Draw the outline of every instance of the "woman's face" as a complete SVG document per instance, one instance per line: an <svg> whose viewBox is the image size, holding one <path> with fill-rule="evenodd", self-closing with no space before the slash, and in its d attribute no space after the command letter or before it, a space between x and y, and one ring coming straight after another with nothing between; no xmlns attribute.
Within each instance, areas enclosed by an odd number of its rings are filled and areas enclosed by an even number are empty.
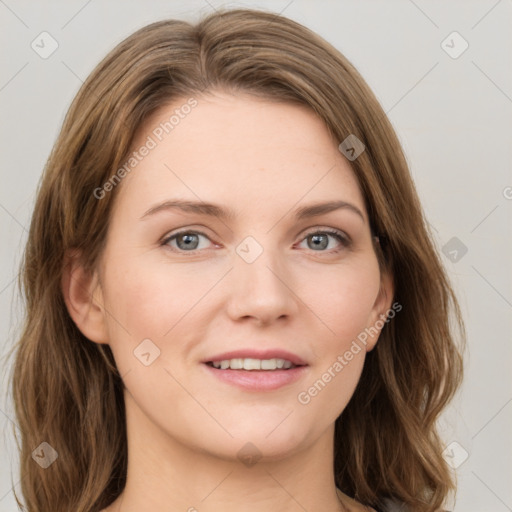
<svg viewBox="0 0 512 512"><path fill-rule="evenodd" d="M120 184L100 269L100 293L106 337L124 382L129 429L142 431L221 458L260 456L278 457L308 448L328 432L351 398L361 373L366 352L372 349L377 339L367 334L388 310L392 296L391 284L379 272L364 201L352 170L320 119L304 107L269 102L246 95L218 94L195 98L186 109L186 98L160 110L142 127L133 146L137 156ZM311 206L336 202L341 206L335 209Z"/></svg>

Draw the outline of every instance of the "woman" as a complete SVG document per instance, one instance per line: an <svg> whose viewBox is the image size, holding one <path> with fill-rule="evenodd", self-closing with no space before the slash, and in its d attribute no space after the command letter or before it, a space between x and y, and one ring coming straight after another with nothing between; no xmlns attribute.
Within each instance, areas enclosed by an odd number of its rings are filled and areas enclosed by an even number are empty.
<svg viewBox="0 0 512 512"><path fill-rule="evenodd" d="M241 9L214 13L195 25L173 20L152 23L121 42L94 70L75 98L45 169L32 220L23 266L22 284L26 297L27 322L16 352L12 389L21 433L22 493L29 511L275 511L311 510L439 512L454 485L435 423L462 380L462 359L453 328L464 330L457 301L430 236L407 165L395 133L370 89L347 59L317 35L289 19L269 13Z"/></svg>

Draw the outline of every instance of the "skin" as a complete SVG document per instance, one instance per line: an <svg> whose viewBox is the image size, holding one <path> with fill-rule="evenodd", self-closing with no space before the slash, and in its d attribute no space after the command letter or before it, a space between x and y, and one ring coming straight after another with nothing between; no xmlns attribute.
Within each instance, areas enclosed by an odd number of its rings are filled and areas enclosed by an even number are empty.
<svg viewBox="0 0 512 512"><path fill-rule="evenodd" d="M374 348L378 336L370 337L353 359L306 405L296 397L319 379L365 328L371 327L391 307L393 280L379 269L363 198L352 169L320 119L307 108L218 91L198 98L198 105L127 175L119 186L104 253L97 271L89 276L75 260L62 283L70 315L89 340L110 345L125 386L129 463L125 492L105 511L277 511L370 510L342 493L337 496L332 467L334 423L351 398L360 377L366 353ZM202 360L213 355L238 348L281 348L299 355L309 364L300 380L274 391L247 391L221 381L206 372ZM234 210L235 218L227 220L169 209L141 218L154 205L176 198L215 203ZM341 199L360 209L362 217L347 208L299 221L292 216L296 208L309 204ZM139 148L160 122L167 119L186 98L158 110L139 131L133 146ZM264 251L249 265L235 250L246 236L252 236ZM150 339L161 353L148 367L133 355L143 339ZM237 458L238 451L250 441L262 458L249 468ZM323 235L318 249L310 235L325 229L340 230L352 239L347 247L331 235ZM163 245L163 238L184 229L204 233L192 239L192 249L176 239Z"/></svg>

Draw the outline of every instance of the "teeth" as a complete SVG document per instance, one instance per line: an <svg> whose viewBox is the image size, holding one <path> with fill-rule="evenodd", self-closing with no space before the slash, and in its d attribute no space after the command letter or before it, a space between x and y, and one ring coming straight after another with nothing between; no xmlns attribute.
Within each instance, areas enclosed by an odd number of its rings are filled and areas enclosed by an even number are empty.
<svg viewBox="0 0 512 512"><path fill-rule="evenodd" d="M276 359L272 359L270 360L262 360L261 363L261 369L266 370L275 370L277 367L277 363Z"/></svg>
<svg viewBox="0 0 512 512"><path fill-rule="evenodd" d="M296 366L291 361L283 359L277 358L263 360L250 358L235 358L230 360L214 361L212 363L215 368L224 370L227 369L262 370L289 369Z"/></svg>
<svg viewBox="0 0 512 512"><path fill-rule="evenodd" d="M256 359L247 358L243 360L243 369L248 370L259 370L261 369L261 365L263 361Z"/></svg>
<svg viewBox="0 0 512 512"><path fill-rule="evenodd" d="M230 368L233 369L242 369L244 366L244 360L240 358L235 358L237 359L231 359L230 362Z"/></svg>

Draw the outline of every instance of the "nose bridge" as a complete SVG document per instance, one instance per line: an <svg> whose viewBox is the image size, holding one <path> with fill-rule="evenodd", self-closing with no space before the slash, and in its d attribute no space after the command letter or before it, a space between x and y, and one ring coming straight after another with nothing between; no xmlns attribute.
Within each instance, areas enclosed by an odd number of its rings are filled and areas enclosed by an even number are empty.
<svg viewBox="0 0 512 512"><path fill-rule="evenodd" d="M235 247L234 268L232 273L231 312L237 316L248 316L259 317L260 321L266 322L284 315L291 315L296 308L295 297L291 290L292 284L283 264L284 255L279 252L277 247L271 247L272 236L248 235Z"/></svg>

